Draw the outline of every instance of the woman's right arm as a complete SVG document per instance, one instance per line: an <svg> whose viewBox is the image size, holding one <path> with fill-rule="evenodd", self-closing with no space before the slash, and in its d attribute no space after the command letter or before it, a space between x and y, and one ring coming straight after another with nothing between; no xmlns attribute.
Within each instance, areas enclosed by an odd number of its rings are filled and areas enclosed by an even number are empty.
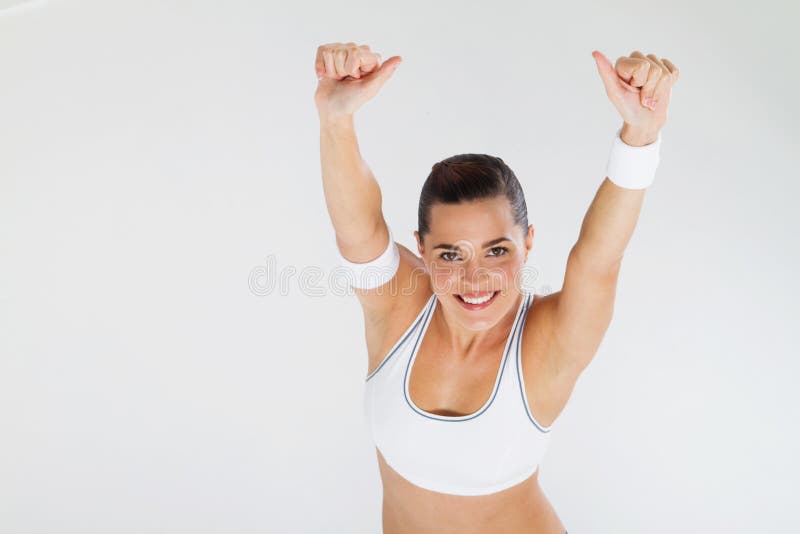
<svg viewBox="0 0 800 534"><path fill-rule="evenodd" d="M374 97L396 69L402 59L396 55L380 65L380 55L369 50L369 46L350 42L325 44L318 47L315 62L319 83L314 97L320 121L320 144L323 186L328 212L334 227L338 247L344 258L355 263L363 263L375 258L387 247L388 231L382 215L380 187L360 154L354 127L354 114L365 102Z"/></svg>
<svg viewBox="0 0 800 534"><path fill-rule="evenodd" d="M320 146L323 184L326 203L336 236L336 244L343 259L355 270L353 264L366 263L397 266L392 278L373 288L353 287L364 312L366 341L369 357L368 369L373 369L379 363L389 331L389 317L398 311L406 312L406 307L416 313L430 293L430 285L423 261L408 249L390 240L390 231L383 217L381 189L359 151L354 125L354 115L364 102L373 97L391 76L401 61L397 55L380 64L380 55L370 51L367 45L357 46L353 43L335 43L318 47L315 66L319 80L315 98L320 120ZM374 283L379 283L391 274L387 272ZM424 283L425 291L416 290ZM375 284L356 284L369 287Z"/></svg>
<svg viewBox="0 0 800 534"><path fill-rule="evenodd" d="M353 43L335 43L318 47L316 67L320 81L315 96L320 122L320 146L323 186L327 209L334 228L337 246L342 257L350 263L367 263L390 251L386 247L397 247L400 256L399 265L392 279L375 288L367 289L355 287L355 292L361 302L368 324L383 324L388 314L400 300L400 296L417 294L412 285L425 280L423 261L405 247L390 241L389 229L383 217L381 190L369 167L360 155L354 124L355 111L376 94L400 63L400 56L395 56L379 65L380 55L370 51L367 45L357 46Z"/></svg>
<svg viewBox="0 0 800 534"><path fill-rule="evenodd" d="M388 239L388 230L382 214L381 190L369 167L360 155L355 131L353 114L336 117L320 116L320 150L323 186L327 209L335 231L337 245L344 258L355 263L365 263L377 257L385 250Z"/></svg>

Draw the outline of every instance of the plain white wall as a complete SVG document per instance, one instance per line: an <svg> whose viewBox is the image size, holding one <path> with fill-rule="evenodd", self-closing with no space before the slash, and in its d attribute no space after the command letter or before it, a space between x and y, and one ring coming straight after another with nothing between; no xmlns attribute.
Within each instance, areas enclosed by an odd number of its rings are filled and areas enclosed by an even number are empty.
<svg viewBox="0 0 800 534"><path fill-rule="evenodd" d="M539 481L570 533L781 532L800 529L796 512L800 407L797 342L789 334L798 323L798 136L796 6L788 2L553 3L375 2L140 1L120 2L54 0L0 14L0 531L11 533L380 532L381 489L375 454L363 422L362 393L367 366L361 313L355 296L335 295L324 280L298 280L299 273L330 273L335 265L333 233L322 196L313 60L320 43L354 41L405 61L377 97L356 116L361 151L383 188L384 213L399 241L412 248L419 190L433 163L456 153L481 152L503 157L523 183L536 239L528 266L540 273L532 288L544 294L561 288L566 257L599 183L619 117L605 94L590 51L597 48L613 60L636 49L670 59L681 69L662 140L661 163L624 262L612 326L556 425ZM265 292L265 276L290 275L284 287Z"/></svg>

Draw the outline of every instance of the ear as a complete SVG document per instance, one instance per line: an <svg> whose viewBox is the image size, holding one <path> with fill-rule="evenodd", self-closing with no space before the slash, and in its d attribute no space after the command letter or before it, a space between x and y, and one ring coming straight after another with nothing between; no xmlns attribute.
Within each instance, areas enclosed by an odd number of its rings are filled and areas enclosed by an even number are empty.
<svg viewBox="0 0 800 534"><path fill-rule="evenodd" d="M525 240L526 256L526 260L532 248L533 241L535 229L533 226L529 224L528 229Z"/></svg>
<svg viewBox="0 0 800 534"><path fill-rule="evenodd" d="M419 232L415 230L414 233L413 231L417 244L418 251L420 255L420 256L424 255L424 249L422 245L420 240L420 236Z"/></svg>

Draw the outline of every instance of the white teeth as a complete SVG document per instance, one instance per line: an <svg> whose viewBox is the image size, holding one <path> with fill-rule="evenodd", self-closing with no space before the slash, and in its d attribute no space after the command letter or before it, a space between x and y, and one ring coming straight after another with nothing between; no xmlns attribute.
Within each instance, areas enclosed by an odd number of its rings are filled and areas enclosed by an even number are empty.
<svg viewBox="0 0 800 534"><path fill-rule="evenodd" d="M493 297L494 293L495 292L492 292L484 297L475 299L473 298L466 297L462 295L459 295L464 301L470 304L480 304L485 302L489 300Z"/></svg>

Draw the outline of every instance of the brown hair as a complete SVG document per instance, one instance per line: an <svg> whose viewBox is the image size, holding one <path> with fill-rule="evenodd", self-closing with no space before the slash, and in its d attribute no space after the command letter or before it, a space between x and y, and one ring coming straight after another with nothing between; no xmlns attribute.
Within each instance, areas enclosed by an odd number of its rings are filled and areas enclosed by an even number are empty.
<svg viewBox="0 0 800 534"><path fill-rule="evenodd" d="M421 243L430 229L430 213L432 205L436 203L452 204L504 195L510 202L515 221L526 233L528 227L527 208L522 188L515 174L501 158L484 154L467 153L449 157L433 165L432 170L422 187L418 210L418 230Z"/></svg>

